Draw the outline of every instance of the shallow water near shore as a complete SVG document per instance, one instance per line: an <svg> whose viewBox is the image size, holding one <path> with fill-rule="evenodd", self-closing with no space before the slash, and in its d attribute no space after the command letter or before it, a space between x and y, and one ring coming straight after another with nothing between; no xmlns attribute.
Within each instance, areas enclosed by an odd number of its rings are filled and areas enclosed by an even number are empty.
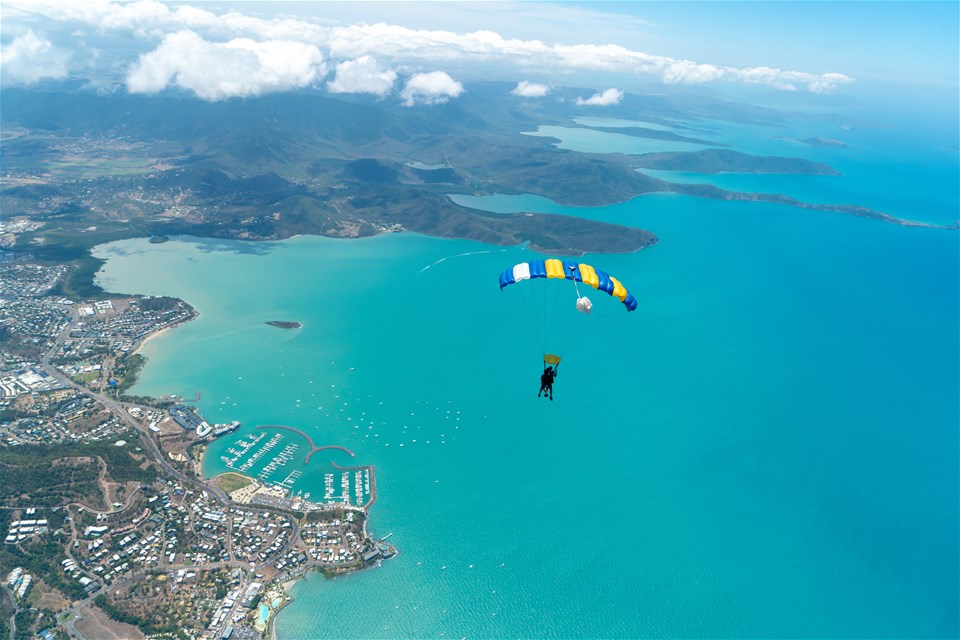
<svg viewBox="0 0 960 640"><path fill-rule="evenodd" d="M580 259L618 276L640 300L640 308L607 333L592 336L563 364L553 403L536 398L541 354L495 283L500 271L518 262L543 257L528 250L396 233L357 241L306 237L260 244L181 237L157 246L135 239L102 246L96 252L107 260L98 281L112 291L175 295L198 307L200 318L152 340L142 351L150 359L133 394L201 396L198 407L210 421L242 420L242 430L213 443L204 463L207 475L226 470L218 459L231 444L261 424L285 424L310 433L318 445L341 445L357 454L323 451L306 466L294 487L320 496L329 462L376 465L378 495L369 518L376 538L390 533L401 554L373 569L328 581L315 574L297 584L277 623L280 638L509 637L953 637L957 631L958 531L958 252L956 231L914 228L781 206L652 195L608 207L574 209L531 196L462 197L489 210L565 213L650 229L661 243L630 255L589 255ZM302 322L303 328L289 331L264 324L272 320Z"/></svg>

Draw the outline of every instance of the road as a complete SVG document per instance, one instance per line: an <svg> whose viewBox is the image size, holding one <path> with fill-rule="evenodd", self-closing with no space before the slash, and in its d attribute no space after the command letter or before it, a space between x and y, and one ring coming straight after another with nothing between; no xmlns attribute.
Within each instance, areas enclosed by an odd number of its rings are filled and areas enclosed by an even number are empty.
<svg viewBox="0 0 960 640"><path fill-rule="evenodd" d="M50 364L51 357L59 351L62 345L79 320L79 314L69 305L52 305L70 312L71 321L57 336L52 347L44 355L40 364L45 372L67 386L85 395L98 401L126 424L138 431L151 456L168 474L186 484L194 484L196 481L172 466L160 450L150 431L130 415L128 409L134 405L122 403L76 383ZM219 487L203 484L202 489L209 494L219 503L225 506L231 504L229 499Z"/></svg>
<svg viewBox="0 0 960 640"><path fill-rule="evenodd" d="M205 564L191 564L167 565L161 569L157 568L137 570L122 578L102 587L76 603L64 612L60 613L58 617L70 636L82 640L87 640L73 628L76 620L81 619L79 612L82 608L92 603L99 596L110 590L119 590L131 583L141 579L151 573L159 570L166 571L177 571L181 570L190 571L205 570L225 568L240 568L246 571L251 571L250 562L235 561L222 561ZM64 615L70 613L70 620L63 620Z"/></svg>
<svg viewBox="0 0 960 640"><path fill-rule="evenodd" d="M12 590L5 585L0 588L0 597L9 597L13 606L13 610L9 619L10 632L9 636L9 640L15 640L16 634L16 618L19 608L15 597Z"/></svg>
<svg viewBox="0 0 960 640"><path fill-rule="evenodd" d="M189 476L172 466L155 441L151 432L129 413L129 408L137 405L123 403L76 383L50 364L50 360L59 350L79 321L80 317L77 311L69 305L52 304L57 308L67 311L71 320L56 337L52 346L43 356L40 365L45 372L66 386L99 402L124 423L138 432L151 458L162 467L167 475L176 479L186 486L196 485L224 509L239 506L252 510L272 512L288 516L291 523L290 537L279 549L262 563L256 563L254 570L269 565L284 554L296 543L300 535L300 523L285 510L267 505L248 506L244 505L235 505L221 488ZM73 626L79 610L93 601L97 596L111 588L119 588L144 576L146 572L141 570L96 591L67 610L71 615L69 620L63 621L61 616L61 623L71 637L79 639L83 638ZM228 567L240 567L248 570L252 567L249 562L232 559L203 565L167 565L163 570L194 569L206 569ZM235 558L232 549L232 518L227 522L227 550L230 557ZM124 508L130 505L130 495Z"/></svg>

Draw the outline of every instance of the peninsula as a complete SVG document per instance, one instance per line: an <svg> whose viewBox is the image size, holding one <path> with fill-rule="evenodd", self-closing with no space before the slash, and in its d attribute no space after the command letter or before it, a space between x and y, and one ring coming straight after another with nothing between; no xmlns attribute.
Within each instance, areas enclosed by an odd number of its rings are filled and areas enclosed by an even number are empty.
<svg viewBox="0 0 960 640"><path fill-rule="evenodd" d="M840 172L823 163L797 158L774 156L754 156L727 149L708 149L695 152L664 152L643 154L636 158L635 163L640 168L644 168L714 174L726 172L749 173L766 173L840 176Z"/></svg>
<svg viewBox="0 0 960 640"><path fill-rule="evenodd" d="M99 265L89 255L90 246L126 237L153 237L155 242L176 235L274 241L303 233L351 239L401 231L508 246L526 243L534 250L553 255L635 252L659 242L654 232L626 224L611 224L576 216L532 213L494 214L455 204L448 195L535 194L564 206L608 206L650 193L672 193L727 200L775 202L789 206L861 216L892 223L935 227L853 204L805 203L782 194L727 191L703 184L674 183L643 174L649 168L708 173L733 172L838 175L833 167L801 158L749 155L707 140L707 132L681 124L673 128L688 135L647 127L581 126L571 105L576 91L557 87L554 100L518 103L503 83L477 83L454 104L431 107L428 118L394 102L305 91L238 101L202 102L170 95L100 94L68 85L43 89L6 88L1 91L4 108L4 182L0 203L6 219L19 221L16 235L4 237L8 250L72 266L60 290L77 297L99 292L88 283ZM776 124L787 120L787 114L718 99L639 96L609 111L610 116L657 123L696 122L703 118ZM587 153L561 148L554 137L523 135L545 124L707 146L700 151L639 154ZM806 138L804 145L838 146L831 138Z"/></svg>

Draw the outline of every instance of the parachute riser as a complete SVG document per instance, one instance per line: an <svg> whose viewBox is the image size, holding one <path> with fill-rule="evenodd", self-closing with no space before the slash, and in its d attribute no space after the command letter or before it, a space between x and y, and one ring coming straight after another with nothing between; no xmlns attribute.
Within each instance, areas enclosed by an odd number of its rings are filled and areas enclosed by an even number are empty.
<svg viewBox="0 0 960 640"><path fill-rule="evenodd" d="M577 283L576 267L572 265L569 267L570 271L570 279L572 280L575 287L576 297L576 309L580 312L589 315L592 307L591 301L585 297L581 297Z"/></svg>
<svg viewBox="0 0 960 640"><path fill-rule="evenodd" d="M570 267L571 276L570 276L575 288L576 295L578 300L580 299L579 289L577 285L576 270L575 266L571 265Z"/></svg>

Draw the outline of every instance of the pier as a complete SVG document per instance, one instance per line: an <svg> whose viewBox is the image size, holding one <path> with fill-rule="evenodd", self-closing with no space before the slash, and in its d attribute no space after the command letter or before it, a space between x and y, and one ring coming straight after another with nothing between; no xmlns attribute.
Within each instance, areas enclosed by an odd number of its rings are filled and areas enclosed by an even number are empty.
<svg viewBox="0 0 960 640"><path fill-rule="evenodd" d="M324 478L325 490L324 500L340 502L359 507L366 511L376 502L376 480L373 466L341 466L331 460L329 464L340 473L339 491L335 492L334 474L326 474ZM246 472L280 443L284 436L278 432L261 444L268 434L247 434L226 449L228 455L221 456L221 460L231 469L241 473ZM279 452L257 473L257 481L292 492L294 482L303 474L298 470L291 471L281 482L270 480L273 474L286 465L300 445L288 444ZM302 437L309 446L309 451L305 457L304 464L308 464L315 453L325 450L339 450L352 457L356 457L355 453L346 447L335 445L317 446L310 435L298 429L284 425L258 425L256 429L265 430L272 429L290 431ZM238 466L238 461L254 448L258 449ZM364 504L360 504L365 494L368 499Z"/></svg>
<svg viewBox="0 0 960 640"><path fill-rule="evenodd" d="M319 451L333 449L343 451L352 457L356 457L355 453L345 447L336 445L316 446L310 435L298 429L292 427L281 425L262 425L257 427L259 429L280 429L294 432L304 438L310 447L310 451L307 454L304 460L304 464L307 464L315 453Z"/></svg>
<svg viewBox="0 0 960 640"><path fill-rule="evenodd" d="M368 466L363 466L343 467L330 460L331 467L332 466L339 471L346 472L354 471L359 472L364 470L368 470L369 486L369 500L361 507L365 512L376 502L376 485L374 468L372 465Z"/></svg>

